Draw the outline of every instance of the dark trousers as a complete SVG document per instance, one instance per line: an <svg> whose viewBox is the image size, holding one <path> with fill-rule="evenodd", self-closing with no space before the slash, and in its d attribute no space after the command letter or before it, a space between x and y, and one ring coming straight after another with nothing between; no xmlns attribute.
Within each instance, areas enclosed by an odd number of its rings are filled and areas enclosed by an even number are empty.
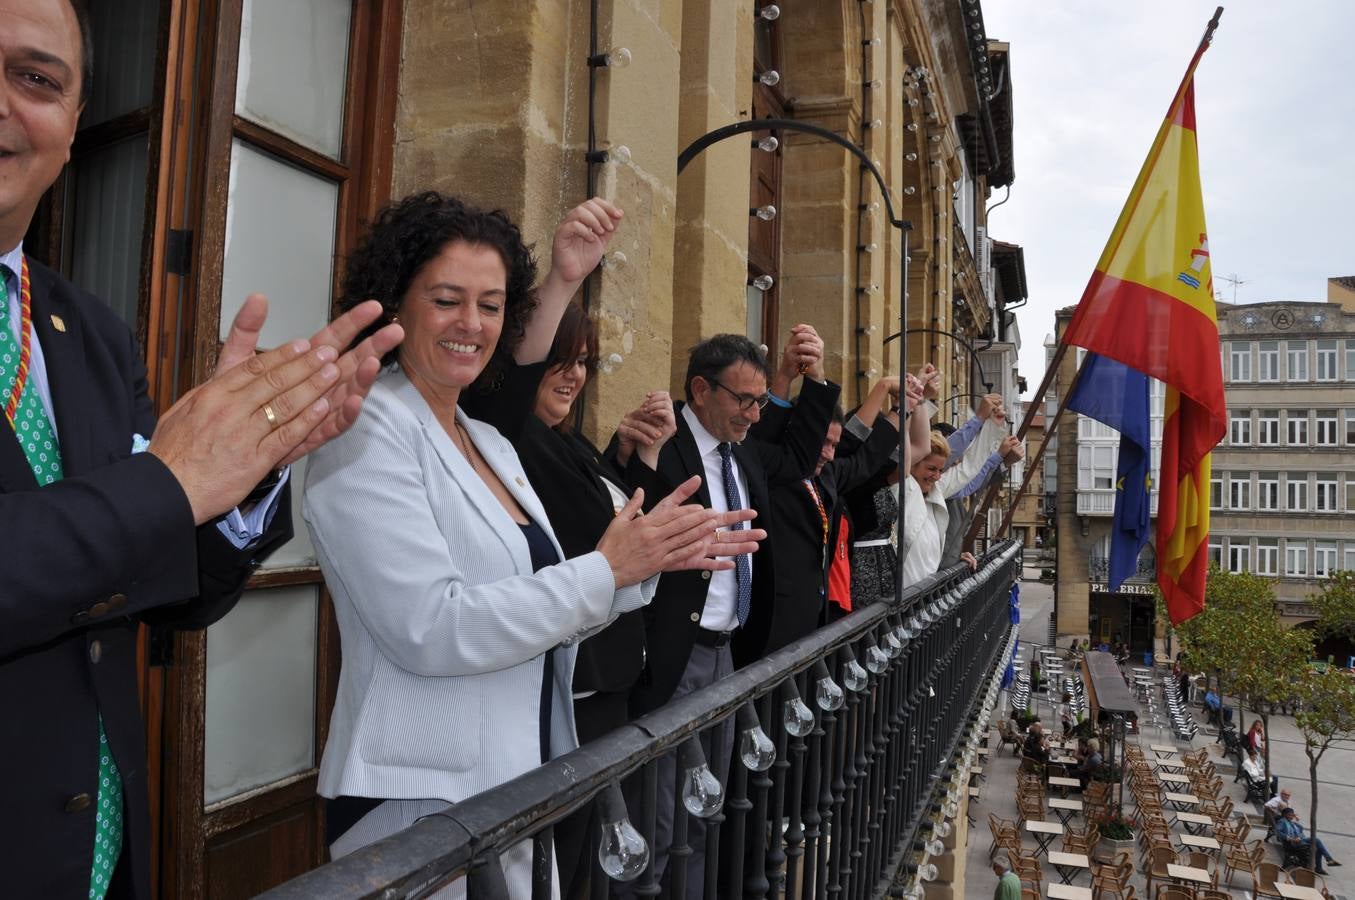
<svg viewBox="0 0 1355 900"><path fill-rule="evenodd" d="M678 776L676 753L671 751L658 761L656 825L653 852L655 879L665 879L672 839ZM731 674L734 670L730 647L711 648L698 644L693 646L689 660L672 699L676 699L708 686ZM686 868L685 900L702 900L704 894L706 842L706 821L694 816L688 816L688 844L691 849ZM733 748L734 725L732 718L701 733L701 743L708 765L722 784L728 787L727 771ZM641 777L632 776L624 786L628 808L633 822L639 827L641 788ZM634 897L633 883L613 885L615 896L627 900Z"/></svg>

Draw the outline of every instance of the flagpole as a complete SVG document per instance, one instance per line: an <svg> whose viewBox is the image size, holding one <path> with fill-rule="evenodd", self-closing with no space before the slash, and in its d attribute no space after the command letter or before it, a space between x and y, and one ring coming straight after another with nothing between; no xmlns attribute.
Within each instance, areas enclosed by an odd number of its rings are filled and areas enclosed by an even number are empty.
<svg viewBox="0 0 1355 900"><path fill-rule="evenodd" d="M1209 46L1220 22L1224 7L1218 6L1209 22L1174 96L1165 121L1150 149L1149 155L1131 191L1130 198L1118 221L1126 221L1140 202L1145 184L1145 173L1151 171L1162 149L1165 127L1175 115L1204 52ZM1016 434L1023 441L1037 411L1042 406L1045 394L1052 383L1067 351L1068 343L1060 340L1033 399L1028 405L1026 414ZM1013 498L997 536L1001 536L1010 525L1017 503L1027 488L1036 464L1042 457L1049 435L1053 433L1082 370L1080 365L1053 419L1045 424L1046 439L1029 464L1021 488ZM989 488L975 514L974 520L964 540L964 547L972 547L985 520L987 512L1000 490L1002 483L996 482ZM1103 257L1114 256L1113 252L1104 252ZM1117 241L1123 238L1123 232L1119 233Z"/></svg>

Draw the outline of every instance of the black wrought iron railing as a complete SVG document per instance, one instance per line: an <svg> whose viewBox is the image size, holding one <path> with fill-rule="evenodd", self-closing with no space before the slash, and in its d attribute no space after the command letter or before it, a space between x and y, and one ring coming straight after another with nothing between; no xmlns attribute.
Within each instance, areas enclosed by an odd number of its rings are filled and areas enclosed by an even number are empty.
<svg viewBox="0 0 1355 900"><path fill-rule="evenodd" d="M1144 582L1151 583L1156 581L1156 570L1155 559L1140 557L1136 562L1134 571L1127 580L1133 582ZM1106 556L1094 555L1089 557L1089 579L1093 581L1105 581L1109 579L1110 558Z"/></svg>
<svg viewBox="0 0 1355 900"><path fill-rule="evenodd" d="M922 896L919 880L936 874L929 860L955 814L966 746L972 750L991 710L1011 637L1009 589L1020 574L1020 547L1008 540L989 550L974 573L963 563L908 591L899 601L870 605L717 682L495 789L481 793L269 892L267 898L425 898L462 877L471 900L526 895L524 865L505 861L514 845L532 841L531 897L540 900L552 897L551 851L555 829L576 811L596 802L602 826L589 835L586 860L592 866L591 897L606 897L612 876L631 877L629 889L636 897L686 896L689 825L695 812L705 820L704 896L833 900ZM654 863L660 759L678 754L668 872L661 880ZM697 736L732 723L737 731L732 759L704 759ZM628 812L619 785L624 778L636 787ZM719 784L699 770L707 762Z"/></svg>

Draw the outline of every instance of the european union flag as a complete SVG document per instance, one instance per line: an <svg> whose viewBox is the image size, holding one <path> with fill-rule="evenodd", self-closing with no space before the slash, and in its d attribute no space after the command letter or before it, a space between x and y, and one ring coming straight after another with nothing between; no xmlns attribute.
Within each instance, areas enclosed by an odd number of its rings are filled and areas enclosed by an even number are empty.
<svg viewBox="0 0 1355 900"><path fill-rule="evenodd" d="M1151 456L1148 376L1112 359L1089 353L1067 407L1102 422L1120 433L1115 505L1111 536L1109 571L1109 588L1114 591L1135 572L1138 555L1148 538L1150 523L1149 497Z"/></svg>

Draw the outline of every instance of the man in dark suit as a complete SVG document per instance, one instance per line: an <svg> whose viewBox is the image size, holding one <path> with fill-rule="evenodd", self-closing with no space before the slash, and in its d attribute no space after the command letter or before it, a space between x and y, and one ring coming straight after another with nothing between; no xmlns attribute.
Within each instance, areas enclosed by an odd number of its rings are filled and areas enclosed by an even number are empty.
<svg viewBox="0 0 1355 900"><path fill-rule="evenodd" d="M180 399L156 425L141 357L129 330L105 305L24 254L22 243L38 202L64 166L90 84L89 22L68 0L0 0L0 287L0 401L7 411L0 435L0 527L7 551L0 592L0 756L5 786L0 855L7 896L150 897L146 761L136 687L136 629L140 622L202 628L230 610L256 563L291 535L284 465L350 426L377 371L379 354L399 342L398 327L341 356L342 349L377 316L376 303L306 340L254 356L267 304L260 296L246 302L223 347L217 376Z"/></svg>
<svg viewBox="0 0 1355 900"><path fill-rule="evenodd" d="M658 457L657 478L666 485L677 485L694 475L702 476L702 486L692 500L716 510L753 508L760 514L753 524L773 534L776 528L770 494L772 484L797 482L813 471L840 388L821 380L822 342L809 326L799 326L791 340L797 346L796 365L807 377L781 443L745 440L767 403L769 370L764 353L745 336L717 335L694 347L690 354L685 383L686 403L677 412L677 434L664 445ZM770 541L764 541L754 555L737 558L734 571L665 573L653 601L645 610L645 630L650 637L646 667L631 694L631 713L638 716L710 684L763 655L774 616L776 562ZM655 870L662 872L670 842L675 762L669 757L660 768ZM689 821L688 897L701 896L704 859L704 820ZM727 727L706 732L707 761L717 773L727 768L734 732ZM666 491L646 491L647 495L664 496Z"/></svg>
<svg viewBox="0 0 1355 900"><path fill-rule="evenodd" d="M839 409L835 409L812 475L796 482L775 486L771 494L777 529L768 536L776 546L775 610L766 652L773 652L809 634L829 619L833 609L851 610L850 564L844 552L850 541L845 495L874 476L885 465L899 445L898 429L887 416L898 394L898 377L892 376L878 381L859 410L848 421ZM765 434L770 441L780 439L781 419L789 419L789 410L781 409L760 421L757 434ZM837 564L849 580L830 597L829 577L839 551L843 557ZM839 442L850 447L847 453L839 454Z"/></svg>

